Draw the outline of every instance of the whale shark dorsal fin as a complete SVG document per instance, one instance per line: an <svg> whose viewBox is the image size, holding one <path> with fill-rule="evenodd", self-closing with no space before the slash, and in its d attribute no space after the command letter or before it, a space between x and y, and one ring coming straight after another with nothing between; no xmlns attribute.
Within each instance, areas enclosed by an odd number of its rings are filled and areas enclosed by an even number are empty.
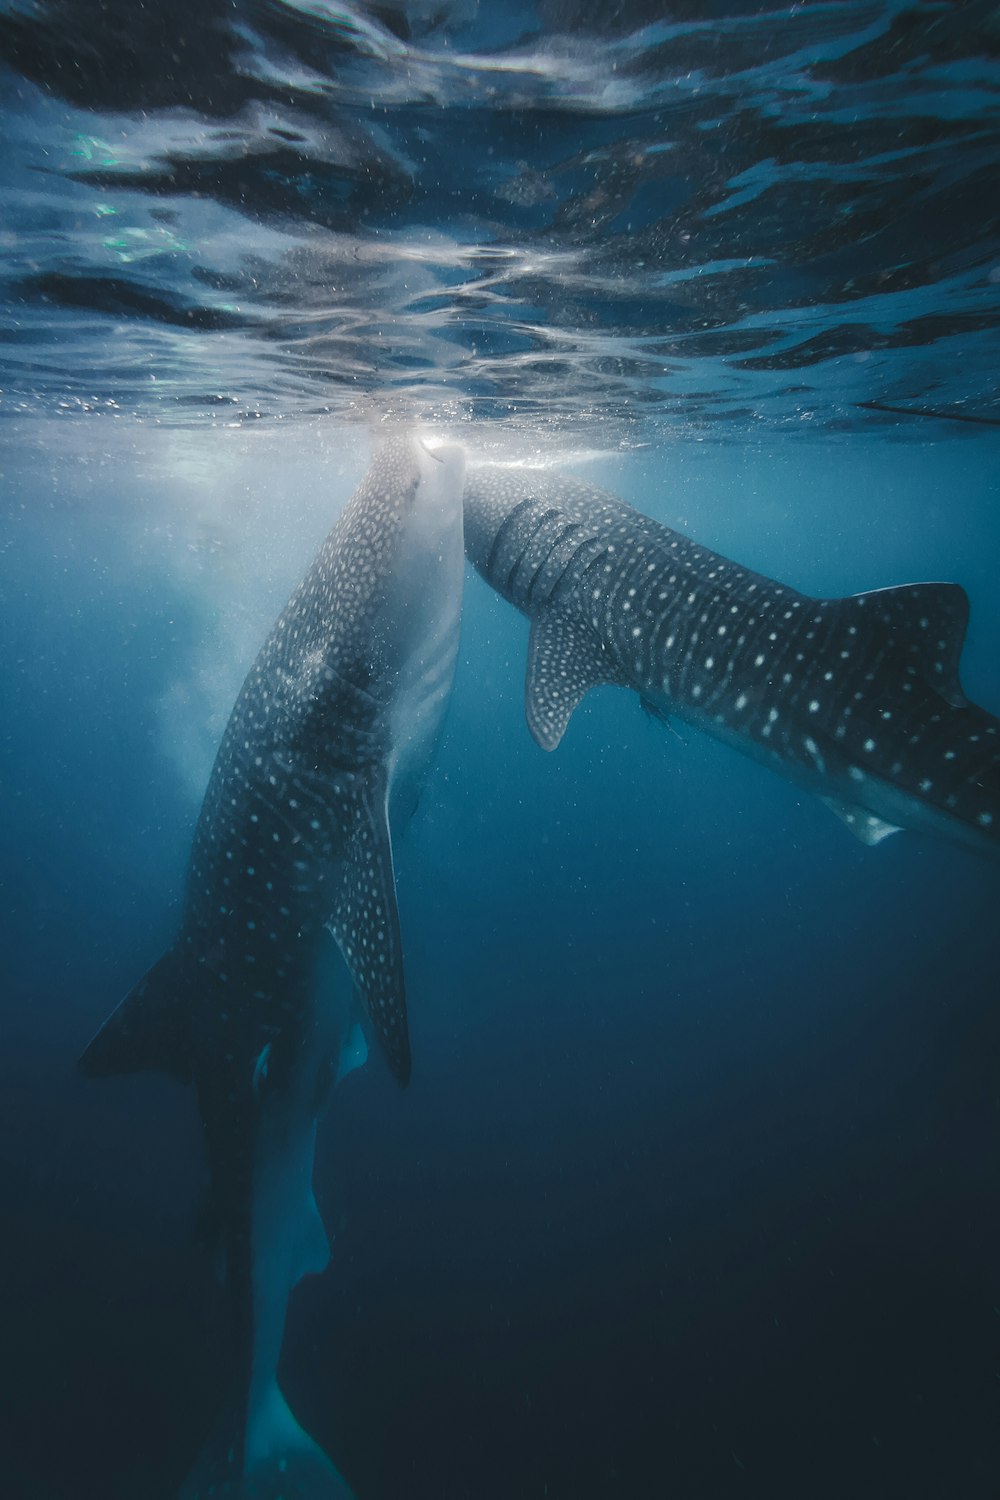
<svg viewBox="0 0 1000 1500"><path fill-rule="evenodd" d="M86 1075L96 1077L142 1071L163 1071L184 1082L190 1081L192 1048L186 986L180 960L175 949L170 948L148 971L125 997L100 1028L81 1056L80 1067Z"/></svg>
<svg viewBox="0 0 1000 1500"><path fill-rule="evenodd" d="M345 853L343 874L336 908L327 920L360 995L391 1070L403 1085L410 1079L410 1060L401 941L384 785L372 783L361 787L357 800L355 825Z"/></svg>
<svg viewBox="0 0 1000 1500"><path fill-rule="evenodd" d="M959 667L969 616L969 601L964 589L954 583L928 583L894 587L851 596L843 602L850 608L872 614L899 639L916 672L953 707L965 707L968 703L960 684Z"/></svg>
<svg viewBox="0 0 1000 1500"><path fill-rule="evenodd" d="M880 818L861 806L833 798L823 797L819 799L838 817L860 842L870 847L875 846L891 835L902 831L899 827Z"/></svg>
<svg viewBox="0 0 1000 1500"><path fill-rule="evenodd" d="M620 685L621 680L599 638L585 623L555 609L547 609L533 619L529 641L525 696L525 710L529 731L542 749L554 750L561 740L574 710L590 688L602 685Z"/></svg>

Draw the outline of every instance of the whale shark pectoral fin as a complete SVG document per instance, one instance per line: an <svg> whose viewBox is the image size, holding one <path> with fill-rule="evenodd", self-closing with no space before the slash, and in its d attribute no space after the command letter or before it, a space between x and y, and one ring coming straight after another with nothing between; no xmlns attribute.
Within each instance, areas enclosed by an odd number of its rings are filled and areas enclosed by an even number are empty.
<svg viewBox="0 0 1000 1500"><path fill-rule="evenodd" d="M835 798L821 797L821 801L838 817L860 842L870 847L876 845L891 835L902 831L900 827L883 820L862 807Z"/></svg>
<svg viewBox="0 0 1000 1500"><path fill-rule="evenodd" d="M969 601L964 589L954 583L928 583L893 587L850 596L843 603L858 614L875 615L899 640L914 672L925 680L952 707L965 707L969 704L960 684L959 667L969 616Z"/></svg>
<svg viewBox="0 0 1000 1500"><path fill-rule="evenodd" d="M172 947L151 967L106 1020L81 1055L79 1065L87 1076L96 1077L140 1071L165 1071L184 1083L190 1081L192 1052L186 984L177 952Z"/></svg>
<svg viewBox="0 0 1000 1500"><path fill-rule="evenodd" d="M390 834L387 817L384 788L372 785L359 800L356 823L346 851L343 872L336 908L327 921L359 992L391 1070L403 1085L410 1079L410 1061L401 942Z"/></svg>
<svg viewBox="0 0 1000 1500"><path fill-rule="evenodd" d="M590 689L602 685L621 685L621 680L597 635L584 623L554 609L547 609L533 619L529 642L525 697L525 710L529 731L542 749L553 750L558 746L575 708Z"/></svg>

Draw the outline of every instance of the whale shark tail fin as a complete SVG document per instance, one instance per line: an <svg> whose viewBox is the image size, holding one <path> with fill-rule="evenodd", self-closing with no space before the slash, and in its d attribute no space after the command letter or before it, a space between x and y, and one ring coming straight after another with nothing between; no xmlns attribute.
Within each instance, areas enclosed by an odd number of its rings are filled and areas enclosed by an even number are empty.
<svg viewBox="0 0 1000 1500"><path fill-rule="evenodd" d="M180 1491L177 1500L207 1500L225 1496L229 1500L355 1500L355 1496L326 1454L296 1421L276 1383L272 1383L246 1431L245 1456L239 1463L225 1422L216 1430Z"/></svg>
<svg viewBox="0 0 1000 1500"><path fill-rule="evenodd" d="M874 617L882 628L891 632L893 639L906 656L908 674L921 677L952 707L968 707L968 701L961 686L959 671L970 612L968 595L960 585L945 582L902 585L849 596L841 603L861 628L864 617Z"/></svg>
<svg viewBox="0 0 1000 1500"><path fill-rule="evenodd" d="M191 1077L191 1041L185 983L177 953L172 947L151 967L106 1020L81 1055L80 1066L86 1076L97 1077L140 1071L164 1071L186 1083Z"/></svg>

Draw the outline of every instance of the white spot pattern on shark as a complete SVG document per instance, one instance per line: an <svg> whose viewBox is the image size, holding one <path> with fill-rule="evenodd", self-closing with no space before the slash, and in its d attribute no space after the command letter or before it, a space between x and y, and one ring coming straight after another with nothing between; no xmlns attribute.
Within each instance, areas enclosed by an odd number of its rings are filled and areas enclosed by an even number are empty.
<svg viewBox="0 0 1000 1500"><path fill-rule="evenodd" d="M211 1213L223 1254L236 1388L227 1404L233 1419L187 1493L232 1493L250 1471L291 1460L348 1494L323 1456L295 1423L277 1389L276 1374L289 1292L301 1275L323 1268L329 1250L310 1187L317 1116L347 1057L364 1060L345 1007L317 988L316 972L327 927L332 930L390 1067L401 1083L409 1078L410 1058L389 817L392 787L415 774L431 748L448 698L457 650L463 567L461 494L464 460L457 448L428 452L410 437L386 442L265 642L240 692L219 749L194 838L182 924L176 942L105 1023L81 1059L91 1075L159 1068L196 1084L213 1192Z"/></svg>
<svg viewBox="0 0 1000 1500"><path fill-rule="evenodd" d="M965 697L957 675L969 608L963 589L947 582L910 585L837 599L814 599L720 557L584 481L485 465L469 471L465 493L466 546L470 558L487 582L532 619L526 691L528 727L544 749L555 749L578 702L590 688L604 684L632 687L659 717L683 717L823 797L854 809L847 825L869 844L902 826L931 831L993 854L1000 848L995 826L1000 807L1000 722ZM637 655L624 601L646 622ZM712 639L712 651L698 650L702 639Z"/></svg>

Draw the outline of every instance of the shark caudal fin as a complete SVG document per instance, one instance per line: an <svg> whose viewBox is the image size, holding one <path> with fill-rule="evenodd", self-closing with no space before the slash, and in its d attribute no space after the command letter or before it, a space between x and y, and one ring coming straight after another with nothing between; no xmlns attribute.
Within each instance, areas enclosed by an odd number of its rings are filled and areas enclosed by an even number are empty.
<svg viewBox="0 0 1000 1500"><path fill-rule="evenodd" d="M170 948L145 974L102 1025L81 1056L79 1065L86 1076L97 1077L140 1071L163 1071L186 1083L191 1077L191 1040L184 978L176 951Z"/></svg>
<svg viewBox="0 0 1000 1500"><path fill-rule="evenodd" d="M909 659L908 670L925 681L952 707L965 707L968 703L960 683L959 668L969 616L969 599L961 585L949 583L927 583L893 587L850 596L842 601L842 606L856 614L859 622L873 619L892 633Z"/></svg>
<svg viewBox="0 0 1000 1500"><path fill-rule="evenodd" d="M272 1384L247 1436L246 1456L242 1464L236 1466L225 1423L214 1434L195 1467L178 1494L178 1500L357 1500L354 1494L329 1458L296 1421L276 1384Z"/></svg>

